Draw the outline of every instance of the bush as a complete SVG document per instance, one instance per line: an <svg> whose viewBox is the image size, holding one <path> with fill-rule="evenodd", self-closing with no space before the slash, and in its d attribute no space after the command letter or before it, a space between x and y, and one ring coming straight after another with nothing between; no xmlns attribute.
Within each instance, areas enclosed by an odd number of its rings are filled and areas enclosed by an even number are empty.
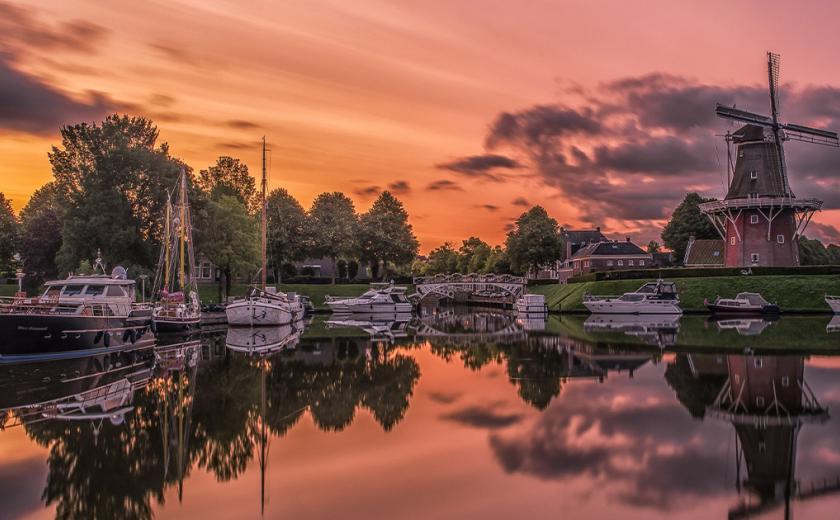
<svg viewBox="0 0 840 520"><path fill-rule="evenodd" d="M721 276L743 276L742 271L747 268L675 268L631 270L621 270L586 273L572 277L567 282L576 283L609 280L622 280L660 278L683 278ZM751 267L752 275L773 276L798 275L840 275L840 265L824 266L776 267Z"/></svg>

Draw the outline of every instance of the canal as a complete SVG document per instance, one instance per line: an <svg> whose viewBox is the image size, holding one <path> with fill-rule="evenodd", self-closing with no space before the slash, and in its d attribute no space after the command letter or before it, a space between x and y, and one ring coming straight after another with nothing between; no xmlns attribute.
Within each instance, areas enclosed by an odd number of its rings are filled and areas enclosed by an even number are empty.
<svg viewBox="0 0 840 520"><path fill-rule="evenodd" d="M503 310L425 309L420 317L405 321L341 321L319 316L302 328L281 331L220 328L197 337L160 337L154 347L93 358L0 367L0 518L460 518L835 518L840 498L840 321L824 316L714 322L702 317L658 320L561 316L525 321Z"/></svg>

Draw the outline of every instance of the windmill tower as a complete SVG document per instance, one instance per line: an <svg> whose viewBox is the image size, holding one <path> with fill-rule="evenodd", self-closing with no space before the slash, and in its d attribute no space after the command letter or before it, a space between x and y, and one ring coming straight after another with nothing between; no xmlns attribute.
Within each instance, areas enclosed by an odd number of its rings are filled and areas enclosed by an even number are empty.
<svg viewBox="0 0 840 520"><path fill-rule="evenodd" d="M836 147L840 147L837 133L794 124L780 124L778 109L779 55L768 52L768 73L771 115L766 116L718 104L715 113L722 118L747 123L728 138L737 146L734 173L725 199L701 204L700 209L711 221L725 241L724 263L727 267L750 266L799 266L798 238L804 231L815 212L821 209L822 201L815 199L797 199L790 188L783 143L786 139Z"/></svg>

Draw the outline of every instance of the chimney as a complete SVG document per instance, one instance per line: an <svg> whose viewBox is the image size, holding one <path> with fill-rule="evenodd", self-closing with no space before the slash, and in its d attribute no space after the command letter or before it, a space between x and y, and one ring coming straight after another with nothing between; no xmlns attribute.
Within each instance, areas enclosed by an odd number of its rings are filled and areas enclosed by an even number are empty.
<svg viewBox="0 0 840 520"><path fill-rule="evenodd" d="M630 243L631 241L631 237L629 236L626 237L626 242Z"/></svg>
<svg viewBox="0 0 840 520"><path fill-rule="evenodd" d="M596 229L597 232L600 232L601 231L601 227L599 226L597 226Z"/></svg>

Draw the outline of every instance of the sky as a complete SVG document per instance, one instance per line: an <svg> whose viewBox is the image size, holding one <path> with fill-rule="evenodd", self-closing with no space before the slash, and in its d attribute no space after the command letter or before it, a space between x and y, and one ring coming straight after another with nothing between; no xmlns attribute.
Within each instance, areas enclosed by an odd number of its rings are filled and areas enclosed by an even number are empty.
<svg viewBox="0 0 840 520"><path fill-rule="evenodd" d="M405 203L423 251L476 234L492 244L502 243L511 223L531 205L540 204L562 225L572 228L600 227L615 238L629 235L642 244L657 237L663 223L688 190L719 198L725 193L725 145L718 135L733 127L713 115L719 102L767 113L766 51L782 54L782 120L840 130L840 68L834 66L840 41L833 24L840 8L831 2L703 2L547 1L513 2L465 0L384 2L375 0L241 1L0 1L0 190L20 209L36 188L52 178L47 153L58 142L61 125L100 120L113 112L151 117L173 154L197 170L211 165L220 154L240 157L259 175L261 136L271 143L269 188L286 187L306 208L321 191L344 191L363 212L381 190L389 189ZM809 235L840 244L840 150L792 142L786 148L792 187L797 196L825 199L824 210L814 218Z"/></svg>

